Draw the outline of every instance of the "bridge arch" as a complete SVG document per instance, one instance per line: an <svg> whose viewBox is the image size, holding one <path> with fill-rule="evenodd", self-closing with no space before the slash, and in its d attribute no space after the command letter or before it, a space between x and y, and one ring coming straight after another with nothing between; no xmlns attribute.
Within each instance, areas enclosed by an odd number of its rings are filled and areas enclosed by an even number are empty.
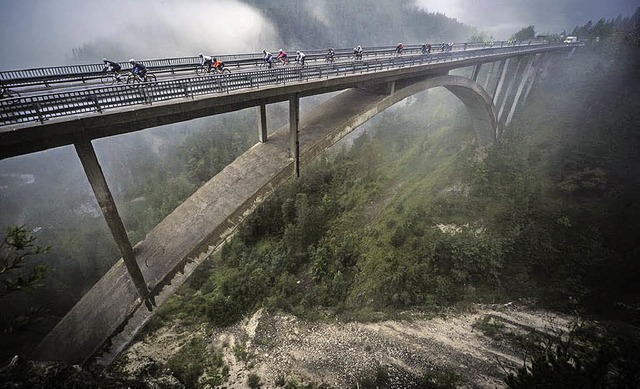
<svg viewBox="0 0 640 389"><path fill-rule="evenodd" d="M259 204L294 174L294 162L290 156L290 127L286 125L274 131L265 142L256 144L201 187L147 234L144 240L135 245L137 263L157 305L162 305L206 257L216 250L244 219ZM86 293L34 350L35 359L64 361L70 364L83 364L93 356L96 363L107 364L131 341L137 332L156 310L149 311L142 302L122 258ZM307 163L349 133L379 113L410 96L428 89L441 86L450 90L463 101L471 114L479 147L487 147L495 143L495 109L491 99L478 84L467 78L458 76L434 76L403 83L391 95L380 93L380 88L354 88L336 95L300 118L300 160ZM387 85L378 83L378 87Z"/></svg>
<svg viewBox="0 0 640 389"><path fill-rule="evenodd" d="M467 109L471 117L474 128L477 144L482 148L490 147L495 144L498 124L497 113L493 100L483 87L476 82L466 77L451 75L443 75L410 82L395 88L394 93L380 101L376 106L358 115L354 128L362 124L377 114L406 98L426 90L438 87L443 87L447 89L460 99Z"/></svg>

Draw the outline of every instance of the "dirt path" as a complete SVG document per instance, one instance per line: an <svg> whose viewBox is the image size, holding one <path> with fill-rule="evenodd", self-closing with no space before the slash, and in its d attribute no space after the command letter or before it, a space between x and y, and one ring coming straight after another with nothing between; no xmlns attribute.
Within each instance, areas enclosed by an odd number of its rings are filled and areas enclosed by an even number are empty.
<svg viewBox="0 0 640 389"><path fill-rule="evenodd" d="M369 376L382 367L388 372L393 388L410 387L414 379L433 372L446 370L462 378L462 387L494 388L503 386L504 368L514 368L522 364L520 352L496 337L487 337L475 324L484 323L486 328L503 332L522 333L532 330L566 329L567 319L545 313L521 309L509 306L477 306L473 313L450 314L445 317L426 319L415 316L412 320L371 323L325 323L307 322L290 315L260 311L237 325L206 335L214 349L223 352L225 364L230 368L225 388L246 388L249 374L259 375L263 388L275 388L277 382L324 383L334 387L349 387L359 379ZM162 364L168 357L168 350L177 351L190 337L203 335L202 331L174 333L175 329L171 330L164 329L132 345L126 352L129 366L127 370L135 370L135 361L153 359ZM239 346L247 357L239 358L235 355Z"/></svg>

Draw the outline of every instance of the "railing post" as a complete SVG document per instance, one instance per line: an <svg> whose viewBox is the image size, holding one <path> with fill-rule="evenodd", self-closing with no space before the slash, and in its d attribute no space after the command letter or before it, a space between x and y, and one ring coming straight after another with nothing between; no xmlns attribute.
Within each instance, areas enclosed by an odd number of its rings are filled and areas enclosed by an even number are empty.
<svg viewBox="0 0 640 389"><path fill-rule="evenodd" d="M144 278L135 258L134 252L110 191L94 150L90 140L82 139L74 143L75 148L83 166L84 170L112 234L123 257L123 260L129 274L142 300L146 300L149 295L149 290L145 282Z"/></svg>
<svg viewBox="0 0 640 389"><path fill-rule="evenodd" d="M295 93L289 99L290 127L290 146L289 151L290 157L294 158L294 162L295 170L296 177L300 177L300 167L299 154L300 156L299 143L299 94Z"/></svg>

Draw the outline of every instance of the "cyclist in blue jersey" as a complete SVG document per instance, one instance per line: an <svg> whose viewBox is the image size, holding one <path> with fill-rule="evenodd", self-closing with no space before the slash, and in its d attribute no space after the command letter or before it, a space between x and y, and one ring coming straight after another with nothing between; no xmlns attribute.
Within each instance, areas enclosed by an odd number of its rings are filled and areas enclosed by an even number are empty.
<svg viewBox="0 0 640 389"><path fill-rule="evenodd" d="M138 62L134 59L129 59L129 63L133 65L132 72L135 75L140 76L146 83L147 79L147 70L146 68L142 63Z"/></svg>
<svg viewBox="0 0 640 389"><path fill-rule="evenodd" d="M273 63L273 55L265 50L263 50L263 59L268 66L268 68L271 68Z"/></svg>

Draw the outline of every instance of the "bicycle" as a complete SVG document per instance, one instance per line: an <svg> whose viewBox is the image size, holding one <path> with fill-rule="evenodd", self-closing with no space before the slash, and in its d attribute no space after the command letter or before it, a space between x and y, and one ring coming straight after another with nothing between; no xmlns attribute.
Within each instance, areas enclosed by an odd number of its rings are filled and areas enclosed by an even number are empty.
<svg viewBox="0 0 640 389"><path fill-rule="evenodd" d="M279 65L289 65L290 63L289 59L286 57L282 57L280 58L275 58L277 59L276 63Z"/></svg>
<svg viewBox="0 0 640 389"><path fill-rule="evenodd" d="M213 66L209 67L208 65L200 65L195 71L197 75L202 76L210 74L214 71L218 73L219 74L225 75L230 75L231 73L230 69L223 65L220 69L214 68Z"/></svg>
<svg viewBox="0 0 640 389"><path fill-rule="evenodd" d="M18 92L11 89L10 89L4 85L0 85L0 98L7 98L16 97L20 97L20 95Z"/></svg>
<svg viewBox="0 0 640 389"><path fill-rule="evenodd" d="M144 78L142 77L138 74L129 73L129 74L126 79L126 83L135 87L152 82L156 82L157 80L155 75L151 73L146 73L146 75Z"/></svg>
<svg viewBox="0 0 640 389"><path fill-rule="evenodd" d="M105 86L110 86L117 83L126 83L127 81L127 77L118 73L114 72L112 73L106 74L102 76L100 80L102 84L107 85Z"/></svg>

